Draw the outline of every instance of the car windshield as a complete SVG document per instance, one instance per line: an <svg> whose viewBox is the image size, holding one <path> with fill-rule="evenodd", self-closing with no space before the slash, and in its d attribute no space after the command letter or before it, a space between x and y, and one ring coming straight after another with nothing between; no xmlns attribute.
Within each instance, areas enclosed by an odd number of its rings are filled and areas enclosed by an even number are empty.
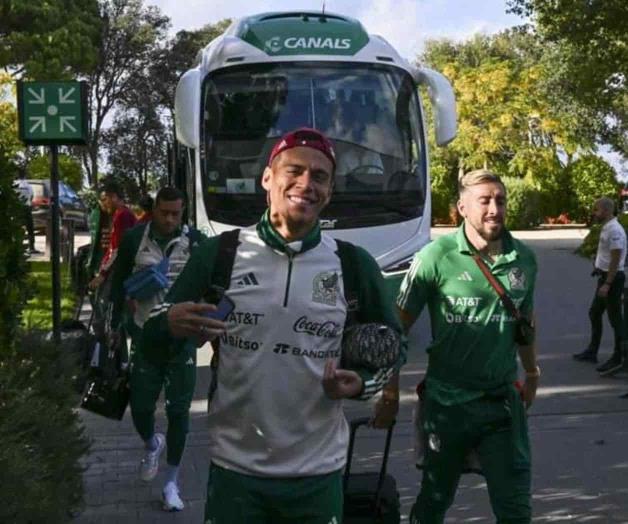
<svg viewBox="0 0 628 524"><path fill-rule="evenodd" d="M246 226L257 221L266 204L260 178L274 143L286 132L302 126L320 129L333 141L337 157L336 184L331 204L323 211L323 217L338 220L336 227L357 227L404 220L422 215L426 175L420 108L414 84L408 73L396 67L365 64L273 63L221 70L208 76L203 87L203 146L201 150L202 178L208 215L218 221ZM354 207L358 201L362 209Z"/></svg>

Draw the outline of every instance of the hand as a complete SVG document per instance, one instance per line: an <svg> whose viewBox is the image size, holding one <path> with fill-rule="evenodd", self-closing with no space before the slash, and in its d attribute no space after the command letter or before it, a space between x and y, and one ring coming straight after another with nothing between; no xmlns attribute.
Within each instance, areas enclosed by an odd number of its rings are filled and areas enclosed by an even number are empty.
<svg viewBox="0 0 628 524"><path fill-rule="evenodd" d="M105 277L100 274L96 276L89 282L88 286L91 291L95 290L101 286L105 279Z"/></svg>
<svg viewBox="0 0 628 524"><path fill-rule="evenodd" d="M605 283L601 286L600 286L597 292L597 295L602 298L606 298L608 295L610 288L610 284L606 283Z"/></svg>
<svg viewBox="0 0 628 524"><path fill-rule="evenodd" d="M331 359L326 361L322 382L322 386L327 397L334 400L338 399L355 397L361 392L363 385L362 379L356 372L348 370L337 369L335 360Z"/></svg>
<svg viewBox="0 0 628 524"><path fill-rule="evenodd" d="M388 395L384 392L375 405L374 416L371 422L372 427L380 429L385 429L391 426L396 419L399 406L398 391L396 395Z"/></svg>
<svg viewBox="0 0 628 524"><path fill-rule="evenodd" d="M226 332L226 325L224 322L204 316L205 313L211 312L216 310L216 306L211 304L199 304L192 302L184 302L172 305L168 311L167 316L169 329L172 335L177 338L194 337L201 345L220 336Z"/></svg>
<svg viewBox="0 0 628 524"><path fill-rule="evenodd" d="M527 376L522 388L521 395L523 401L527 410L530 408L535 399L538 385L539 377L533 377Z"/></svg>

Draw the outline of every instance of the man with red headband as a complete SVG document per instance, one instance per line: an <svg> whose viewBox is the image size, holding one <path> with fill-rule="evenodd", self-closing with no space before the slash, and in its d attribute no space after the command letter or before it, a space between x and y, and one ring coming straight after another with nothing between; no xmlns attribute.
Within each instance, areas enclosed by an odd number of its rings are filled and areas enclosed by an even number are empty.
<svg viewBox="0 0 628 524"><path fill-rule="evenodd" d="M157 349L167 342L174 348L220 337L220 357L209 412L209 452L211 457L205 519L213 524L245 524L269 523L329 524L342 522L342 476L348 441L348 426L342 410L342 398L367 399L376 393L405 359L405 347L393 365L370 372L364 369L340 369L342 334L349 311L337 242L320 231L319 214L331 199L336 163L334 148L328 139L316 130L304 128L284 135L273 148L261 181L270 205L255 228L240 230L228 289L224 292L236 307L224 322L205 316L217 310L214 304L198 303L210 294L220 239L213 237L198 248L161 305L154 308L144 328L144 347ZM357 297L359 321L384 323L401 335L401 325L376 262L366 251L355 247L354 281L359 282Z"/></svg>

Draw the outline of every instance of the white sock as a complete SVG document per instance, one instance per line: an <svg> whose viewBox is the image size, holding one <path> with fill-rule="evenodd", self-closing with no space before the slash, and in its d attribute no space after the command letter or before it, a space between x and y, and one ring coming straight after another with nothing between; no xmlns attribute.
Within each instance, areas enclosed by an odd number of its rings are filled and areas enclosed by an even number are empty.
<svg viewBox="0 0 628 524"><path fill-rule="evenodd" d="M153 452L157 450L159 445L159 443L157 439L155 434L153 434L153 436L149 439L145 441L145 447L148 451Z"/></svg>
<svg viewBox="0 0 628 524"><path fill-rule="evenodd" d="M165 472L165 486L169 483L174 483L172 484L177 485L177 481L179 469L179 466L175 466L168 464L167 464Z"/></svg>

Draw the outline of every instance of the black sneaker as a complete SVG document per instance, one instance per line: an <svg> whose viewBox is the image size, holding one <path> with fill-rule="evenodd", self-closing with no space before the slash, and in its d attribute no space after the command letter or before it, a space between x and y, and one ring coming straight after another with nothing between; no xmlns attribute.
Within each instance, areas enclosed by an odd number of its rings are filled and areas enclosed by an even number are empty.
<svg viewBox="0 0 628 524"><path fill-rule="evenodd" d="M586 362L597 363L597 357L596 353L589 349L587 349L577 354L573 354L573 358L578 361Z"/></svg>
<svg viewBox="0 0 628 524"><path fill-rule="evenodd" d="M601 365L596 368L601 376L611 376L623 369L624 365L623 359L619 356L613 355L610 359Z"/></svg>

